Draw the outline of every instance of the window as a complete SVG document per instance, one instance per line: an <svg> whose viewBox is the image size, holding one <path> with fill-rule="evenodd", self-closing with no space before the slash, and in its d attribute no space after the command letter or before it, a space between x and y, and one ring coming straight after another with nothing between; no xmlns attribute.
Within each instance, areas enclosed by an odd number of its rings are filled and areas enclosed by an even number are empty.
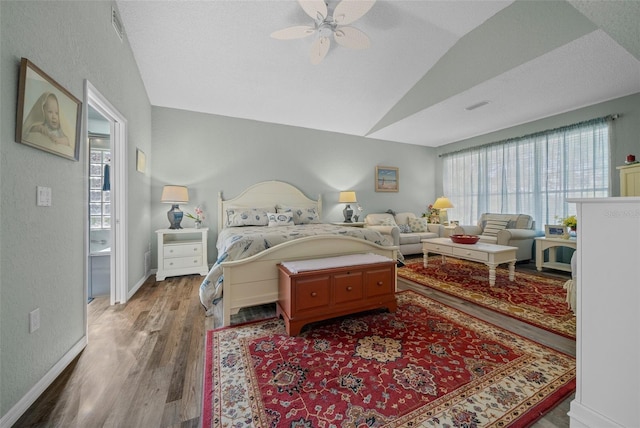
<svg viewBox="0 0 640 428"><path fill-rule="evenodd" d="M456 207L448 211L449 218L460 220L461 224L475 224L480 215L485 212L530 214L536 222L536 228L543 229L545 224L558 224L558 219L575 213L575 205L566 203L566 198L587 197L606 197L609 193L609 130L607 120L602 118L566 127L468 149L443 155L443 191Z"/></svg>
<svg viewBox="0 0 640 428"><path fill-rule="evenodd" d="M108 184L109 168L111 161L111 154L110 150L90 149L90 191L89 199L90 225L90 229L94 230L99 229L111 229L111 224L110 186ZM107 186L103 185L107 182Z"/></svg>

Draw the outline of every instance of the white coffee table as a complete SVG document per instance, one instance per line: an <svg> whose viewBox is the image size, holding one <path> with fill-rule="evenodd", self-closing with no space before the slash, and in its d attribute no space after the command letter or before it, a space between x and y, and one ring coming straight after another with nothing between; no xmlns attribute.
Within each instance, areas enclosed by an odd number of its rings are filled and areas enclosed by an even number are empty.
<svg viewBox="0 0 640 428"><path fill-rule="evenodd" d="M426 269L428 262L428 253L433 253L442 255L442 261L446 264L446 256L483 263L489 267L489 282L490 286L495 286L496 271L496 267L501 264L508 263L509 267L509 281L515 281L515 267L517 247L505 246L485 243L467 244L459 244L455 243L448 238L422 239L423 255L423 264Z"/></svg>

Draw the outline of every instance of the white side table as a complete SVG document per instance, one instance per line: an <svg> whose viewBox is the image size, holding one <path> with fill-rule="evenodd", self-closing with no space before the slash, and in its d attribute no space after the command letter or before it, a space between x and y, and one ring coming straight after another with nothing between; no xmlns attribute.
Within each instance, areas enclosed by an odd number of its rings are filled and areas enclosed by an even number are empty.
<svg viewBox="0 0 640 428"><path fill-rule="evenodd" d="M559 238L535 237L536 257L536 267L538 271L542 271L543 268L547 268L571 272L571 267L570 263L562 263L557 261L556 250L559 247L564 247L576 249L577 247L577 243L575 238L565 239ZM548 249L548 261L544 263L544 251Z"/></svg>
<svg viewBox="0 0 640 428"><path fill-rule="evenodd" d="M156 230L158 242L158 267L156 275L156 280L161 281L170 276L176 276L192 274L199 274L202 276L206 276L208 272L207 245L208 228L187 228L185 229L162 229Z"/></svg>

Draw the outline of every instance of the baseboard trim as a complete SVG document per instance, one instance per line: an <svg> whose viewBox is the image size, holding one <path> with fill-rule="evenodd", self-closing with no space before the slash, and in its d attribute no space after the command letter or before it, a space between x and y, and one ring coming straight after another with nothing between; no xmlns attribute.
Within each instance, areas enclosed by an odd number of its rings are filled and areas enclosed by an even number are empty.
<svg viewBox="0 0 640 428"><path fill-rule="evenodd" d="M140 280L135 285L128 293L127 296L127 301L129 301L133 296L141 287L151 275L153 271L154 270L150 271Z"/></svg>
<svg viewBox="0 0 640 428"><path fill-rule="evenodd" d="M10 428L28 409L65 369L81 352L87 346L87 336L85 335L40 379L0 420L0 428Z"/></svg>
<svg viewBox="0 0 640 428"><path fill-rule="evenodd" d="M570 410L567 415L570 417L571 427L581 428L582 427L589 428L587 427L610 428L622 428L622 425L620 425L603 415L583 405L575 400L570 403Z"/></svg>

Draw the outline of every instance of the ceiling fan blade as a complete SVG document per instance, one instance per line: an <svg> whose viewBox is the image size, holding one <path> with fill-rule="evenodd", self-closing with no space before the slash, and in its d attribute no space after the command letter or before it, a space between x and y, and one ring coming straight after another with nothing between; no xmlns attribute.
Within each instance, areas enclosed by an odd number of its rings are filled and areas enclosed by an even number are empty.
<svg viewBox="0 0 640 428"><path fill-rule="evenodd" d="M333 18L338 25L347 25L357 20L369 11L374 4L376 0L342 0L336 7L333 14Z"/></svg>
<svg viewBox="0 0 640 428"><path fill-rule="evenodd" d="M271 33L271 37L276 39L283 40L303 38L308 36L314 33L315 28L310 26L293 26L276 31Z"/></svg>
<svg viewBox="0 0 640 428"><path fill-rule="evenodd" d="M327 16L327 6L323 0L298 0L299 4L308 15L315 20L323 21Z"/></svg>
<svg viewBox="0 0 640 428"><path fill-rule="evenodd" d="M310 59L312 64L316 65L320 63L324 58L328 52L330 45L330 39L327 37L320 37L316 39L312 45Z"/></svg>
<svg viewBox="0 0 640 428"><path fill-rule="evenodd" d="M368 36L361 31L355 28L351 27L339 27L335 30L334 37L336 42L342 46L353 49L365 49L370 47L370 40Z"/></svg>

